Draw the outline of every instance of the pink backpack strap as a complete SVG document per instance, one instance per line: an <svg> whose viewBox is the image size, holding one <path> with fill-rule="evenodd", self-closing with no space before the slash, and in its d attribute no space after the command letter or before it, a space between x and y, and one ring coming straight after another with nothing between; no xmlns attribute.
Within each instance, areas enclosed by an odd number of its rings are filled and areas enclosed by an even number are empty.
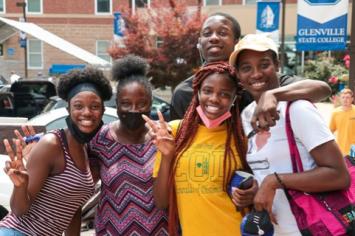
<svg viewBox="0 0 355 236"><path fill-rule="evenodd" d="M285 115L286 123L286 130L287 138L289 146L290 153L293 170L294 173L301 172L303 172L303 167L298 148L297 147L296 142L293 131L291 125L290 116L290 112L289 112L292 101L287 103L286 112L286 117Z"/></svg>

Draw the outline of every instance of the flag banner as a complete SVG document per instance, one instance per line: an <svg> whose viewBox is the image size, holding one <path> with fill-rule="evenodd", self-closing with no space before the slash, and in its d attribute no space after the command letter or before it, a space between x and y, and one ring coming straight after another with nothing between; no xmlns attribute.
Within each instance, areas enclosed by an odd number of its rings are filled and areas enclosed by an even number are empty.
<svg viewBox="0 0 355 236"><path fill-rule="evenodd" d="M279 42L279 28L280 6L280 2L278 1L258 1L257 4L257 20L256 33L265 33L277 43Z"/></svg>
<svg viewBox="0 0 355 236"><path fill-rule="evenodd" d="M308 51L339 50L346 50L347 28L348 6L348 0L298 0L297 32L296 41L296 47L297 51Z"/></svg>
<svg viewBox="0 0 355 236"><path fill-rule="evenodd" d="M125 23L120 12L115 12L114 15L114 36L121 37L125 36L124 35L125 25Z"/></svg>

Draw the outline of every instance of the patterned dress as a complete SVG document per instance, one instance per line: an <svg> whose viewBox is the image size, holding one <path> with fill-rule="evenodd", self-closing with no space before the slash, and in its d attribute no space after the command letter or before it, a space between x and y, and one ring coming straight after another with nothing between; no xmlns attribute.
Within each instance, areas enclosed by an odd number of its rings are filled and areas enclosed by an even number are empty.
<svg viewBox="0 0 355 236"><path fill-rule="evenodd" d="M156 151L156 147L150 142L142 144L122 144L114 140L109 131L110 125L105 125L91 141L89 147L89 152L91 164L99 165L100 169L100 176L102 184L100 198L95 220L95 229L97 235L168 235L167 230L167 213L155 207L153 199L153 180L152 175Z"/></svg>

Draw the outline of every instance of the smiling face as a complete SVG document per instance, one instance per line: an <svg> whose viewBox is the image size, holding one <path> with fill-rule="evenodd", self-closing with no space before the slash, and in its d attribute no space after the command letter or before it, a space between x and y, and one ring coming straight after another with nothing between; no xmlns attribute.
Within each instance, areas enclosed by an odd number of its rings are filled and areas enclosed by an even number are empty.
<svg viewBox="0 0 355 236"><path fill-rule="evenodd" d="M263 92L271 89L279 87L279 81L277 76L278 68L278 62L272 51L261 52L250 50L244 50L240 52L236 65L236 74L244 88L253 95L254 99L257 101Z"/></svg>
<svg viewBox="0 0 355 236"><path fill-rule="evenodd" d="M217 15L208 18L204 23L200 35L199 42L201 45L201 51L204 59L208 62L223 61L228 61L230 54L234 51L234 46L237 41L234 37L233 28L232 22L223 16Z"/></svg>
<svg viewBox="0 0 355 236"><path fill-rule="evenodd" d="M219 117L228 111L229 111L232 104L236 95L236 87L233 81L229 78L227 74L219 74L215 73L208 76L202 83L199 92L199 102L202 110L207 117L211 120L213 120Z"/></svg>
<svg viewBox="0 0 355 236"><path fill-rule="evenodd" d="M79 93L69 100L69 113L72 120L80 130L84 133L90 133L94 131L99 125L101 121L104 112L103 101L96 93L88 91L84 91Z"/></svg>
<svg viewBox="0 0 355 236"><path fill-rule="evenodd" d="M152 103L152 98L146 89L142 84L135 82L134 82L126 84L124 87L121 88L119 93L117 95L117 111L118 115L122 113L123 112L146 112L150 111Z"/></svg>

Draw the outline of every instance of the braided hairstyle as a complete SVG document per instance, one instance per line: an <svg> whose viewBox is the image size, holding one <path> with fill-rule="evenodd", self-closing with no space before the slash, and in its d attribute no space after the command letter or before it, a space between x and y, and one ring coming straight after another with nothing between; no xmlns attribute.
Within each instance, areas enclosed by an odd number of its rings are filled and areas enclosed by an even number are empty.
<svg viewBox="0 0 355 236"><path fill-rule="evenodd" d="M209 76L216 73L225 74L235 85L237 93L237 97L230 111L232 115L232 117L226 120L227 132L227 138L225 144L225 149L223 163L223 188L225 192L227 190L227 186L232 176L232 167L236 167L238 163L236 153L233 152L232 145L235 145L237 153L240 158L242 168L246 169L248 168L245 157L246 155L246 139L242 128L238 105L240 98L239 94L242 90L236 78L234 70L227 62L218 61L207 64L196 73L193 82L193 95L192 100L177 131L175 139L176 141L176 154L173 160L170 172L169 181L169 186L174 186L169 192L169 235L176 235L178 228L178 215L176 195L175 178L176 168L180 158L184 152L188 149L197 132L199 123L201 123L201 119L197 113L196 109L199 104L198 95L199 90L204 80Z"/></svg>

